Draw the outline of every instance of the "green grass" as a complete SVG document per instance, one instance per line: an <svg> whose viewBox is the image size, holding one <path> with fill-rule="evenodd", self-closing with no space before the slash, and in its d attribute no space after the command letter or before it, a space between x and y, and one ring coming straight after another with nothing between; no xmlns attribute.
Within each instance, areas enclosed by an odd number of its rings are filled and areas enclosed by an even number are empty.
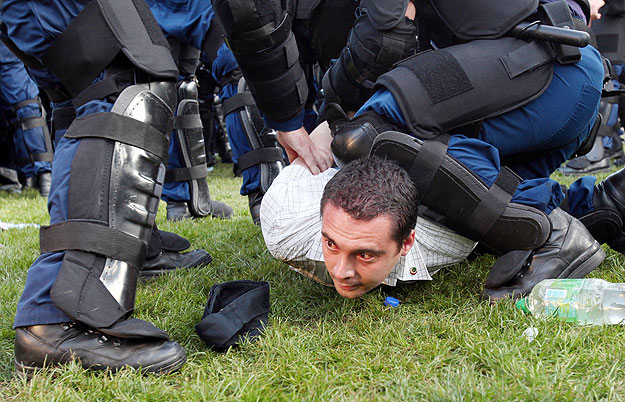
<svg viewBox="0 0 625 402"><path fill-rule="evenodd" d="M186 348L190 359L180 372L168 376L141 375L129 369L116 374L86 372L75 364L40 373L29 383L14 377L12 321L28 268L38 254L38 231L34 229L0 231L0 328L0 397L10 401L115 401L300 400L389 400L625 400L625 326L583 327L551 320L538 320L517 311L510 300L493 305L479 300L480 289L494 258L488 255L441 270L432 282L375 290L359 300L345 300L332 291L290 271L283 263L274 260L265 249L260 230L251 223L246 198L238 195L240 179L232 179L231 165L220 165L208 178L212 196L233 206L236 215L231 221L207 220L166 223L163 203L157 221L162 229L175 231L187 237L195 248L206 248L215 258L209 266L173 274L139 285L136 317L156 323ZM193 326L200 320L211 285L234 279L268 280L271 284L271 312L269 326L261 338L221 354L208 350L196 334ZM0 221L48 223L45 201L32 190L19 195L0 194ZM625 283L625 258L609 249L606 261L589 276ZM388 309L381 303L387 294L402 301L398 309ZM530 343L521 335L530 325L539 329L536 339ZM573 180L556 176L567 184Z"/></svg>

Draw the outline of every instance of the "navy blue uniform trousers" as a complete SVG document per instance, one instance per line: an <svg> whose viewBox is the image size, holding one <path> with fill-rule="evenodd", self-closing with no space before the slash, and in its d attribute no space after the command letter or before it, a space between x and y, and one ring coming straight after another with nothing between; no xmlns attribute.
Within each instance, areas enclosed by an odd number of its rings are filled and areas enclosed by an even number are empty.
<svg viewBox="0 0 625 402"><path fill-rule="evenodd" d="M16 160L21 161L30 160L30 154L43 153L47 151L42 127L36 127L23 130L19 121L24 118L41 116L41 110L37 104L28 104L15 110L15 106L21 102L34 99L39 96L39 90L37 86L29 76L24 65L4 44L0 41L0 110L4 116L8 116L12 128L8 131L13 134L13 155ZM18 163L14 166L21 177L32 177L38 174L51 171L51 163L44 161L34 161L36 162Z"/></svg>

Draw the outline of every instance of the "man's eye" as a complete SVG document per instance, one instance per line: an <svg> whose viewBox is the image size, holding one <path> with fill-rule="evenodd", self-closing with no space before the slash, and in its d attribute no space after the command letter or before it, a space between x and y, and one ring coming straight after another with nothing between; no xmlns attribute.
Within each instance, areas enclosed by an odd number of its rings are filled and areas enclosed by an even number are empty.
<svg viewBox="0 0 625 402"><path fill-rule="evenodd" d="M333 241L329 240L327 240L326 243L327 248L330 249L336 249L336 247Z"/></svg>
<svg viewBox="0 0 625 402"><path fill-rule="evenodd" d="M366 253L359 253L358 256L361 260L366 261L370 261L374 259L375 258L374 255Z"/></svg>

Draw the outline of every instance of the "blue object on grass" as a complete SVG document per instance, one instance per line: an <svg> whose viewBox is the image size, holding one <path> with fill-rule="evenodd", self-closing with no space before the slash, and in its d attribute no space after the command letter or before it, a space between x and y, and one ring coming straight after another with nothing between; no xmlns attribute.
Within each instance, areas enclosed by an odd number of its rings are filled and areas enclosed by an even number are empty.
<svg viewBox="0 0 625 402"><path fill-rule="evenodd" d="M399 305L399 300L395 298L388 296L390 297L386 297L383 304L391 307L398 307Z"/></svg>

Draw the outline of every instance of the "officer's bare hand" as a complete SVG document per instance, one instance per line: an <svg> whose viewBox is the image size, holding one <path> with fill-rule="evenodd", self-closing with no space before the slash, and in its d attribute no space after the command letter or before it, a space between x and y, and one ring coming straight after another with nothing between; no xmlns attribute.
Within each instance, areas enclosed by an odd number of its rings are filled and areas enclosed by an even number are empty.
<svg viewBox="0 0 625 402"><path fill-rule="evenodd" d="M320 147L310 139L306 131L303 127L297 130L288 132L278 131L278 140L285 149L288 157L291 162L300 157L308 169L315 175L328 169L332 164L332 156L329 147Z"/></svg>
<svg viewBox="0 0 625 402"><path fill-rule="evenodd" d="M591 12L591 21L601 18L601 14L599 12L599 8L600 8L605 4L605 0L590 0Z"/></svg>

